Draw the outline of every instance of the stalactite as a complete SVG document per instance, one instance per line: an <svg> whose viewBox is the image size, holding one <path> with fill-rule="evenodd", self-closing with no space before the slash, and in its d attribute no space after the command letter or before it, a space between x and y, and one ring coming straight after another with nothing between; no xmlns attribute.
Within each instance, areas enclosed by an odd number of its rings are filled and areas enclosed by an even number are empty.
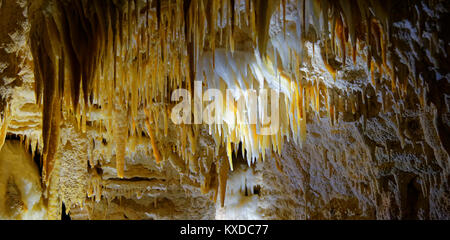
<svg viewBox="0 0 450 240"><path fill-rule="evenodd" d="M245 0L245 9L241 9L241 1L198 0L156 1L112 1L94 0L91 5L84 1L75 0L73 5L54 0L44 5L52 11L36 13L30 33L30 42L34 63L36 103L43 105L43 124L42 128L44 167L44 176L50 176L54 163L54 155L58 147L61 113L66 112L75 116L84 132L89 126L88 120L93 104L97 105L104 121L97 124L115 144L117 175L123 178L127 138L129 134L133 136L145 127L139 124L140 112L145 111L145 126L156 162L160 163L165 155L164 149L157 145L160 129L155 125L158 121L152 105L160 103L164 126L164 137L169 135L170 94L174 89L186 88L193 93L194 81L204 74L203 84L210 86L220 85L222 91L231 86L243 90L256 89L275 89L280 95L280 109L290 116L281 119L281 130L271 136L259 135L260 126L227 122L219 126L211 126L211 132L218 146L225 148L228 161L222 160L219 166L221 201L222 205L226 183L226 169L233 169L233 149L241 143L247 155L249 165L262 158L270 151L279 154L286 139L302 144L306 142L307 132L307 114L310 120L320 117L321 110L325 109L332 126L338 124L343 112L343 99L332 89L325 87L322 80L305 76L300 72L307 40L312 42L313 55L317 52L316 47L318 40L325 69L336 82L340 65L346 65L347 54L355 65L358 57L366 58L372 84L377 88L378 76L389 75L393 91L397 88L402 95L406 94L408 69L399 69L388 57L389 36L386 9L375 1L319 1L297 0L297 36L290 36L287 15L287 0L264 1L260 0ZM176 148L183 160L195 165L190 159L197 153L197 127L178 126L182 132ZM287 45L277 46L269 33L271 17L278 7L282 13L282 34ZM347 102L347 107L354 115L361 113L364 126L369 114L366 99L358 95ZM251 49L255 51L255 58L248 59L239 53L238 33L248 30ZM238 115L236 105L224 112L224 116L236 119ZM208 70L201 69L203 56L212 55ZM367 46L367 54L360 52L359 46ZM3 123L1 137L5 134L7 125ZM227 48L232 52L231 56L222 52ZM249 100L244 100L244 106L249 107ZM322 35L311 37L314 32ZM336 55L340 55L339 60L333 59Z"/></svg>
<svg viewBox="0 0 450 240"><path fill-rule="evenodd" d="M254 2L256 14L256 26L258 26L256 30L258 38L258 48L261 55L265 55L269 36L269 31L270 19L272 15L276 8L275 6L279 6L279 0L268 1L258 0L253 0Z"/></svg>
<svg viewBox="0 0 450 240"><path fill-rule="evenodd" d="M223 208L225 204L225 201L226 191L227 185L228 177L230 165L229 167L229 161L226 159L224 159L222 158L219 163L218 168L219 183L220 199L220 203Z"/></svg>
<svg viewBox="0 0 450 240"><path fill-rule="evenodd" d="M153 153L153 155L157 164L161 163L162 160L161 155L158 149L158 147L156 143L156 138L154 135L153 130L151 126L151 122L155 122L153 120L153 118L149 111L146 108L145 113L147 118L145 122L147 130L147 132L150 137Z"/></svg>
<svg viewBox="0 0 450 240"><path fill-rule="evenodd" d="M5 140L7 133L9 124L11 119L10 116L10 111L9 106L7 106L4 111L1 121L0 136L0 150L1 150L5 142Z"/></svg>
<svg viewBox="0 0 450 240"><path fill-rule="evenodd" d="M53 170L56 159L56 153L58 150L60 140L59 135L60 131L61 115L60 109L61 107L60 103L59 98L53 101L53 109L52 111L54 115L51 120L50 133L48 143L47 141L48 147L46 151L44 148L43 163L43 169L44 167L43 174L45 183L48 184L49 179L50 175Z"/></svg>

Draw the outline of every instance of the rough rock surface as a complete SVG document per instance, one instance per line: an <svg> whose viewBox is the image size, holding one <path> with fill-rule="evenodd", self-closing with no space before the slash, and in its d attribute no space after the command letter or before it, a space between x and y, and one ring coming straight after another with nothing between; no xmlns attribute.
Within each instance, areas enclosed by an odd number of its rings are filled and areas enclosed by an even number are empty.
<svg viewBox="0 0 450 240"><path fill-rule="evenodd" d="M216 146L215 138L209 135L207 127L202 127L194 145L187 148L198 154L183 153L177 148L186 136L179 128L171 124L166 135L163 120L151 123L156 133L156 141L164 162L156 165L152 142L144 133L140 136L131 136L125 144L124 179L117 178L116 161L116 145L100 127L88 123L83 134L76 120L65 111L56 163L49 188L43 190L37 185L32 189L48 199L45 217L41 208L27 209L22 207L32 199L22 194L16 169L3 159L4 151L29 148L34 155L41 152L42 109L35 102L31 52L27 42L29 29L28 12L29 3L24 0L0 0L0 87L2 116L10 108L10 123L7 128L8 138L17 137L25 141L20 145L7 140L0 154L0 171L16 174L10 181L1 173L0 218L60 218L63 202L72 219L450 219L450 159L449 155L450 103L450 61L450 35L444 32L450 18L448 1L418 1L405 6L403 1L395 1L389 13L392 27L390 57L400 63L399 72L409 72L401 76L405 91L393 91L391 82L382 74L371 71L364 56L358 56L355 65L349 56L345 63L338 55L334 59L339 66L336 81L327 70L322 59L326 52L319 40L310 39L305 45L304 65L301 70L311 79L319 79L328 89L338 110L336 122L331 121L325 110L326 101L321 95L319 112L308 114L307 125L307 141L301 145L287 139L281 153L268 153L265 160L249 167L239 151L233 159L235 170L228 173L224 208L220 205L216 168L228 158L225 150ZM280 12L276 11L270 25L269 49L283 34ZM28 172L22 178L37 180L41 177L35 166L29 166L32 158L25 153L14 166L24 163ZM295 29L295 4L288 0L287 11L288 29ZM144 129L145 115L142 111L137 125ZM356 110L352 112L351 104L356 102ZM237 47L246 50L244 42ZM96 118L95 112L89 117Z"/></svg>

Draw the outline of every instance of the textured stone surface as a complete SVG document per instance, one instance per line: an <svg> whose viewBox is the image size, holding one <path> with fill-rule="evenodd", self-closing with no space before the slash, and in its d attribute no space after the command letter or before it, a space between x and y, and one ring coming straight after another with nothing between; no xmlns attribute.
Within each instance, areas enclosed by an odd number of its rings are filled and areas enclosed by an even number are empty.
<svg viewBox="0 0 450 240"><path fill-rule="evenodd" d="M309 38L305 45L304 65L301 70L309 82L316 79L325 85L337 110L336 122L332 123L327 113L325 97L320 96L320 112L308 111L306 142L301 146L289 138L280 153L268 153L265 161L256 163L250 167L240 151L234 158L235 171L228 173L224 208L220 206L219 181L220 164L227 159L225 148L217 146L214 136L209 135L207 127L170 125L166 135L163 116L165 108L158 109L162 116L150 124L155 132L157 145L164 162L156 165L152 143L144 131L141 136L130 136L125 144L123 180L117 177L116 162L116 145L104 128L91 123L102 117L93 110L83 134L79 121L63 111L64 123L61 127L60 146L50 186L47 190L36 190L49 199L48 212L43 218L59 218L63 202L73 219L399 219L450 219L449 155L450 77L449 68L450 40L444 29L449 20L449 7L447 1L421 1L405 6L402 1L393 1L389 14L392 24L389 57L397 63L400 84L395 91L386 75L376 70L373 77L364 55L358 56L355 65L349 56L344 63L340 56L328 56L339 67L335 81L324 65L325 48L319 39ZM2 114L8 104L11 108L11 121L7 134L25 138L25 144L13 148L28 147L42 153L42 126L41 107L35 104L34 83L31 55L27 40L29 27L27 1L0 0L0 89ZM2 207L2 218L16 218L21 214L26 197L19 197L20 185L0 176L5 187L0 194L8 206ZM276 11L271 22L268 48L283 46L276 42L284 35L280 11ZM287 10L288 34L296 30L296 4L288 0ZM245 54L254 54L247 49L249 38L245 30L239 32L237 48ZM135 125L145 131L145 113L141 111ZM0 165L0 172L10 172L10 166ZM33 165L32 170L33 179L40 177ZM187 144L186 152L180 149L181 144ZM187 133L198 132L193 138ZM9 142L3 149L10 149Z"/></svg>

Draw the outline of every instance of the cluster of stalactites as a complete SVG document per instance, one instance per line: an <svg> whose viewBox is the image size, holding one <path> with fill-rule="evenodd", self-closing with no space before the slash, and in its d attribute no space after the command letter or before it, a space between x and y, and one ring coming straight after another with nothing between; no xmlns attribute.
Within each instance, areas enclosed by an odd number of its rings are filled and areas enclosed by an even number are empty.
<svg viewBox="0 0 450 240"><path fill-rule="evenodd" d="M283 136L291 136L304 142L306 135L306 109L310 107L319 112L321 104L319 98L324 93L326 107L330 116L335 119L335 111L328 98L327 89L317 80L303 87L299 72L305 41L312 27L320 35L325 51L323 58L328 71L336 78L337 67L328 61L329 55L339 53L344 63L347 55L347 46L351 45L353 62L357 54L357 45L365 43L368 49L367 61L369 69L393 73L393 67L388 67L386 58L388 19L385 6L376 1L357 1L299 0L292 3L285 0L264 1L260 0L180 0L166 1L158 0L86 1L82 0L45 2L33 16L30 37L34 62L36 98L38 103L43 103L43 161L45 182L52 169L59 140L59 127L63 110L76 115L81 131L85 131L90 111L94 109L102 112L100 128L105 128L109 135L116 140L116 161L119 165L124 163L124 145L128 136L147 131L153 145L155 160L161 161L152 127L154 105L163 103L165 113L169 114L170 95L172 90L182 87L191 90L194 80L199 78L197 71L200 59L204 52L212 52L212 68L216 67L216 47L234 52L236 48L236 38L238 29L248 30L255 54L265 61L277 62L277 56L272 59L266 53L270 38L269 33L272 14L277 11L281 12L284 35L286 31L287 4L297 6L297 26L298 45L288 52L291 57L281 56L288 60L273 68L288 90L282 102L290 117L283 122L283 130L277 135L263 137L257 135L253 129L236 128L234 133L228 129L222 130L224 139L216 141L226 143L229 157L231 153L231 143L243 142L250 154L249 158L254 159L264 155L266 149L281 150ZM136 123L141 109L146 109L146 127ZM123 177L123 166L118 166L118 175ZM396 88L396 78L392 77L392 87ZM278 54L283 55L280 48Z"/></svg>

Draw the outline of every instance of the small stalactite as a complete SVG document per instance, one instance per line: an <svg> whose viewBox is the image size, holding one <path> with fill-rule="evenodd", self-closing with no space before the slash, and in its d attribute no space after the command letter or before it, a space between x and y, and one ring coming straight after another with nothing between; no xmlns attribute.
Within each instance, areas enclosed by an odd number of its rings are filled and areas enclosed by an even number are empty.
<svg viewBox="0 0 450 240"><path fill-rule="evenodd" d="M0 150L2 149L5 142L6 137L8 129L11 119L10 114L10 109L8 105L5 109L5 110L1 119L0 138Z"/></svg>
<svg viewBox="0 0 450 240"><path fill-rule="evenodd" d="M149 111L149 110L146 109L145 112L147 119L146 117L145 123L147 130L147 132L150 138L153 154L154 157L157 164L159 164L162 162L162 158L160 153L158 149L158 146L156 142L156 138L152 127L151 128L151 123L154 123L153 118L153 117Z"/></svg>
<svg viewBox="0 0 450 240"><path fill-rule="evenodd" d="M220 201L221 207L224 207L225 205L225 200L227 184L230 167L228 159L222 158L218 166L219 187L220 197Z"/></svg>

